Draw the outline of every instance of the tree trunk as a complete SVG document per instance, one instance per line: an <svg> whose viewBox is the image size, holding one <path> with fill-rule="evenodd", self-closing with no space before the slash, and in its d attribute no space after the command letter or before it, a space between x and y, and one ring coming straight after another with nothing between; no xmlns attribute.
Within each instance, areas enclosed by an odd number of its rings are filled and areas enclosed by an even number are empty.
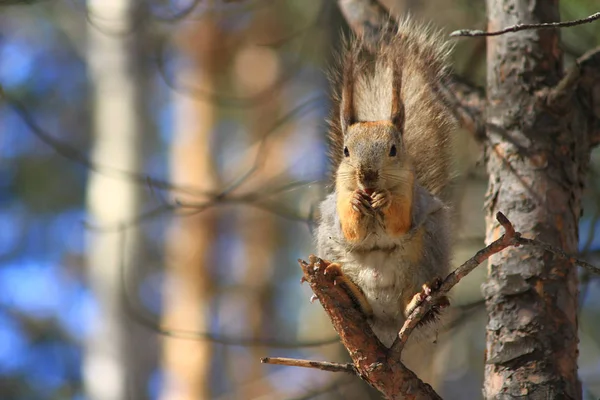
<svg viewBox="0 0 600 400"><path fill-rule="evenodd" d="M216 236L217 216L213 209L190 215L175 216L169 231L166 246L167 285L162 325L171 329L204 332L209 331L209 306L214 290L210 274L211 256ZM175 93L175 132L171 152L171 182L176 185L196 187L208 191L214 190L218 187L211 146L211 139L218 113L216 105L208 98L196 99L189 93ZM194 400L210 398L210 369L212 357L212 344L206 340L193 341L176 338L165 338L163 348L163 364L167 378L160 397L163 400ZM178 79L185 84L192 84L207 92L215 92L214 83L220 61L219 52L219 31L213 17L208 17L185 28L180 37L180 48L189 63L177 73ZM177 192L174 197L180 201L199 202L197 197L189 198L183 193Z"/></svg>
<svg viewBox="0 0 600 400"><path fill-rule="evenodd" d="M241 207L238 212L237 229L244 243L245 254L243 258L246 262L244 274L241 282L248 294L245 309L248 321L246 336L259 338L270 336L269 330L276 326L270 320L275 311L272 297L273 291L272 278L273 280L277 250L281 248L283 236L276 216L270 212L251 207ZM244 97L266 90L275 82L280 66L278 56L273 50L247 46L238 53L237 65L244 65L237 72L240 89ZM288 142L286 133L278 133L277 137L269 138L262 152L267 156L261 155L260 167L244 186L244 191L258 193L261 189L268 186L269 179L285 171L285 146ZM279 89L275 89L269 98L253 108L248 115L247 123L251 143L259 143L262 137L276 122L282 109L287 105ZM244 373L244 382L262 381L261 385L247 386L242 393L237 394L239 399L252 399L274 393L275 389L264 376L266 369L257 368ZM254 346L248 349L251 362L261 358L266 352L266 347ZM244 74L247 81L253 82L252 88L244 88ZM259 19L266 27L273 26L269 22ZM256 227L260 227L260 234L257 236ZM286 131L290 130L289 125L285 126Z"/></svg>
<svg viewBox="0 0 600 400"><path fill-rule="evenodd" d="M144 36L144 24L139 24L132 34L127 36L107 34L105 30L129 31L134 17L139 21L140 15L133 15L132 2L128 0L118 0L111 2L89 1L89 14L95 23L89 25L88 59L92 80L92 110L94 141L91 158L94 163L124 171L139 172L142 166L145 125L144 104L146 86L144 64L138 56ZM100 317L95 322L96 329L87 342L84 365L84 378L87 398L94 400L123 400L129 398L143 399L147 397L146 382L155 364L154 335L130 320L127 314L123 294L120 290L121 269L134 266L140 255L139 229L128 226L127 239L124 243L122 232L92 232L89 237L87 264L90 284L98 303ZM139 185L122 177L116 178L91 171L88 182L87 207L92 220L101 225L113 225L132 220L139 214L141 189ZM127 283L136 287L135 277L133 282Z"/></svg>
<svg viewBox="0 0 600 400"><path fill-rule="evenodd" d="M537 238L573 254L577 253L578 235L578 222L581 211L582 183L589 155L585 129L577 125L573 112L567 113L549 106L548 95L562 76L562 53L559 47L559 31L554 29L524 31L488 38L487 125L487 167L489 175L489 185L486 197L488 244L503 233L493 216L501 210L526 237ZM578 340L577 329L578 284L576 267L544 251L529 247L509 249L490 258L488 270L489 278L483 288L488 314L484 394L487 399L512 398L546 399L557 398L581 399L581 387L577 377ZM559 20L558 1L512 0L488 0L488 32L519 23L539 23Z"/></svg>

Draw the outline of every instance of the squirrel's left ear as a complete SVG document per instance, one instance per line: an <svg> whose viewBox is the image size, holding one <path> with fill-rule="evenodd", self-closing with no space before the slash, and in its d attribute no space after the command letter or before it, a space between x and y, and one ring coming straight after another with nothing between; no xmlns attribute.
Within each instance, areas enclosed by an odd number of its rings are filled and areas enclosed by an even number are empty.
<svg viewBox="0 0 600 400"><path fill-rule="evenodd" d="M354 83L354 64L355 60L350 52L346 58L343 73L343 77L341 93L340 112L340 122L343 135L345 136L349 127L356 122L356 119L353 101Z"/></svg>
<svg viewBox="0 0 600 400"><path fill-rule="evenodd" d="M392 69L392 89L391 114L390 119L401 135L403 135L404 131L405 114L404 105L402 101L402 71L399 65L394 65Z"/></svg>

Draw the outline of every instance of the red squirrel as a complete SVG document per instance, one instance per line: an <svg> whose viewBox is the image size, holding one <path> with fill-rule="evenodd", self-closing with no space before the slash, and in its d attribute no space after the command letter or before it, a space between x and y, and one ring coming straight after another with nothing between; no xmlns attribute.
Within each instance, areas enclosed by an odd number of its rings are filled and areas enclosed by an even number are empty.
<svg viewBox="0 0 600 400"><path fill-rule="evenodd" d="M374 332L383 344L389 347L394 341L407 316L422 298L422 292L449 272L450 258L450 211L443 199L450 182L450 137L456 125L453 115L436 90L436 84L444 77L450 47L440 34L407 19L400 22L398 32L391 37L382 37L376 45L369 46L358 36L347 41L333 83L335 91L333 115L330 120L329 137L335 182L334 189L320 205L321 215L316 235L319 256L332 262L345 286L370 320ZM437 311L449 303L444 297L433 309ZM433 312L429 319L436 320Z"/></svg>

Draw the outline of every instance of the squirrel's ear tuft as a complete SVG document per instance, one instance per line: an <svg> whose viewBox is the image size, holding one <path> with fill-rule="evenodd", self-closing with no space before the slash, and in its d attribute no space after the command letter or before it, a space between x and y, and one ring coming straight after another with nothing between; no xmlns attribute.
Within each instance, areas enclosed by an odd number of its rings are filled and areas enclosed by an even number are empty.
<svg viewBox="0 0 600 400"><path fill-rule="evenodd" d="M356 120L353 97L354 87L354 61L352 55L348 54L345 61L342 84L340 108L340 117L341 127L343 135L346 135L348 127L352 125Z"/></svg>
<svg viewBox="0 0 600 400"><path fill-rule="evenodd" d="M393 65L392 70L392 95L391 114L390 119L392 123L396 128L402 136L404 132L405 112L402 96L402 70L399 65Z"/></svg>

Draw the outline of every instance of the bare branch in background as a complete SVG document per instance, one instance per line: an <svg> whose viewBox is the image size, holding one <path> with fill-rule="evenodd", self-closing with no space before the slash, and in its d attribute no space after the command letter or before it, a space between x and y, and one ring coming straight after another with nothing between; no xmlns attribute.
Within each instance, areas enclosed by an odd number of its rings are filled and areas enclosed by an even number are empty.
<svg viewBox="0 0 600 400"><path fill-rule="evenodd" d="M588 130L588 140L591 147L597 146L600 142L600 47L596 47L577 59L575 65L568 69L565 75L559 83L543 97L548 107L558 113L566 114L573 106L573 98L576 94L585 110L585 117L587 118Z"/></svg>
<svg viewBox="0 0 600 400"><path fill-rule="evenodd" d="M356 374L356 370L351 363L343 364L329 362L305 360L277 357L266 357L261 359L261 363L267 364L291 366L316 369L332 372L345 372L353 374Z"/></svg>
<svg viewBox="0 0 600 400"><path fill-rule="evenodd" d="M574 265L578 265L585 269L589 272L595 274L600 274L600 268L595 266L590 263L576 257L570 255L560 248L556 247L535 239L531 239L520 237L516 240L519 245L526 245L534 247L537 247L550 252L566 260L570 263Z"/></svg>
<svg viewBox="0 0 600 400"><path fill-rule="evenodd" d="M517 24L498 31L488 32L477 30L458 30L451 33L449 37L466 37L497 36L512 32L516 32L525 30L548 29L570 27L585 24L600 19L600 11L585 18L571 21L557 22L534 24Z"/></svg>
<svg viewBox="0 0 600 400"><path fill-rule="evenodd" d="M132 320L148 329L164 336L178 339L196 341L203 340L226 346L252 347L261 346L274 348L289 349L306 348L324 346L334 344L340 342L337 337L305 341L301 340L269 339L271 338L233 336L222 333L206 332L190 330L169 328L160 322L156 317L146 310L135 301L134 291L129 288L127 277L132 272L127 270L125 254L128 226L122 225L117 231L120 235L120 243L119 286L119 290L123 298L125 312Z"/></svg>
<svg viewBox="0 0 600 400"><path fill-rule="evenodd" d="M300 40L297 48L293 53L293 58L280 76L269 86L250 96L242 96L227 95L217 92L207 91L188 82L179 82L167 72L167 52L173 33L165 34L157 38L154 48L154 54L157 70L165 83L173 90L203 101L214 103L222 107L228 107L240 109L253 108L271 99L274 93L280 90L293 79L306 56L305 52L310 52L314 48L309 45L307 38L311 28L324 24L324 15L326 15L327 3L325 1L315 18L307 23L304 27L282 38L275 38L269 43L258 43L257 46L276 47L293 40ZM241 36L236 39L235 47L245 39ZM221 49L215 57L224 52Z"/></svg>
<svg viewBox="0 0 600 400"><path fill-rule="evenodd" d="M445 82L442 82L437 89L449 106L455 117L462 127L469 132L479 142L485 141L485 133L484 112L486 103L484 90L481 88L470 83L463 78L453 73L447 77Z"/></svg>
<svg viewBox="0 0 600 400"><path fill-rule="evenodd" d="M37 138L53 149L59 155L92 171L112 178L130 181L134 184L146 185L152 189L166 190L200 197L205 199L194 204L185 204L178 202L169 202L164 199L161 205L138 215L135 219L108 226L96 226L88 225L88 228L98 231L106 231L119 230L122 224L129 225L138 224L161 215L166 212L187 209L187 213L195 214L201 212L210 207L225 203L248 204L272 212L277 215L293 220L308 222L308 217L292 213L271 202L265 201L269 196L291 188L311 184L318 182L296 182L288 184L281 188L272 188L236 195L231 192L240 188L262 165L264 154L261 150L268 139L279 132L280 128L293 119L305 115L318 107L321 96L310 98L293 109L278 120L263 134L252 165L246 173L220 191L211 191L203 190L187 185L179 185L141 173L123 170L95 163L88 159L84 152L57 138L40 126L33 115L23 103L10 94L0 90L0 96Z"/></svg>
<svg viewBox="0 0 600 400"><path fill-rule="evenodd" d="M563 79L547 94L547 102L550 107L555 108L563 108L568 106L577 88L580 87L585 90L593 92L595 86L600 86L600 47L596 47L583 55L577 59L575 65L568 69ZM592 107L600 105L600 95L591 92L594 96ZM600 111L596 111L596 117L600 119Z"/></svg>

